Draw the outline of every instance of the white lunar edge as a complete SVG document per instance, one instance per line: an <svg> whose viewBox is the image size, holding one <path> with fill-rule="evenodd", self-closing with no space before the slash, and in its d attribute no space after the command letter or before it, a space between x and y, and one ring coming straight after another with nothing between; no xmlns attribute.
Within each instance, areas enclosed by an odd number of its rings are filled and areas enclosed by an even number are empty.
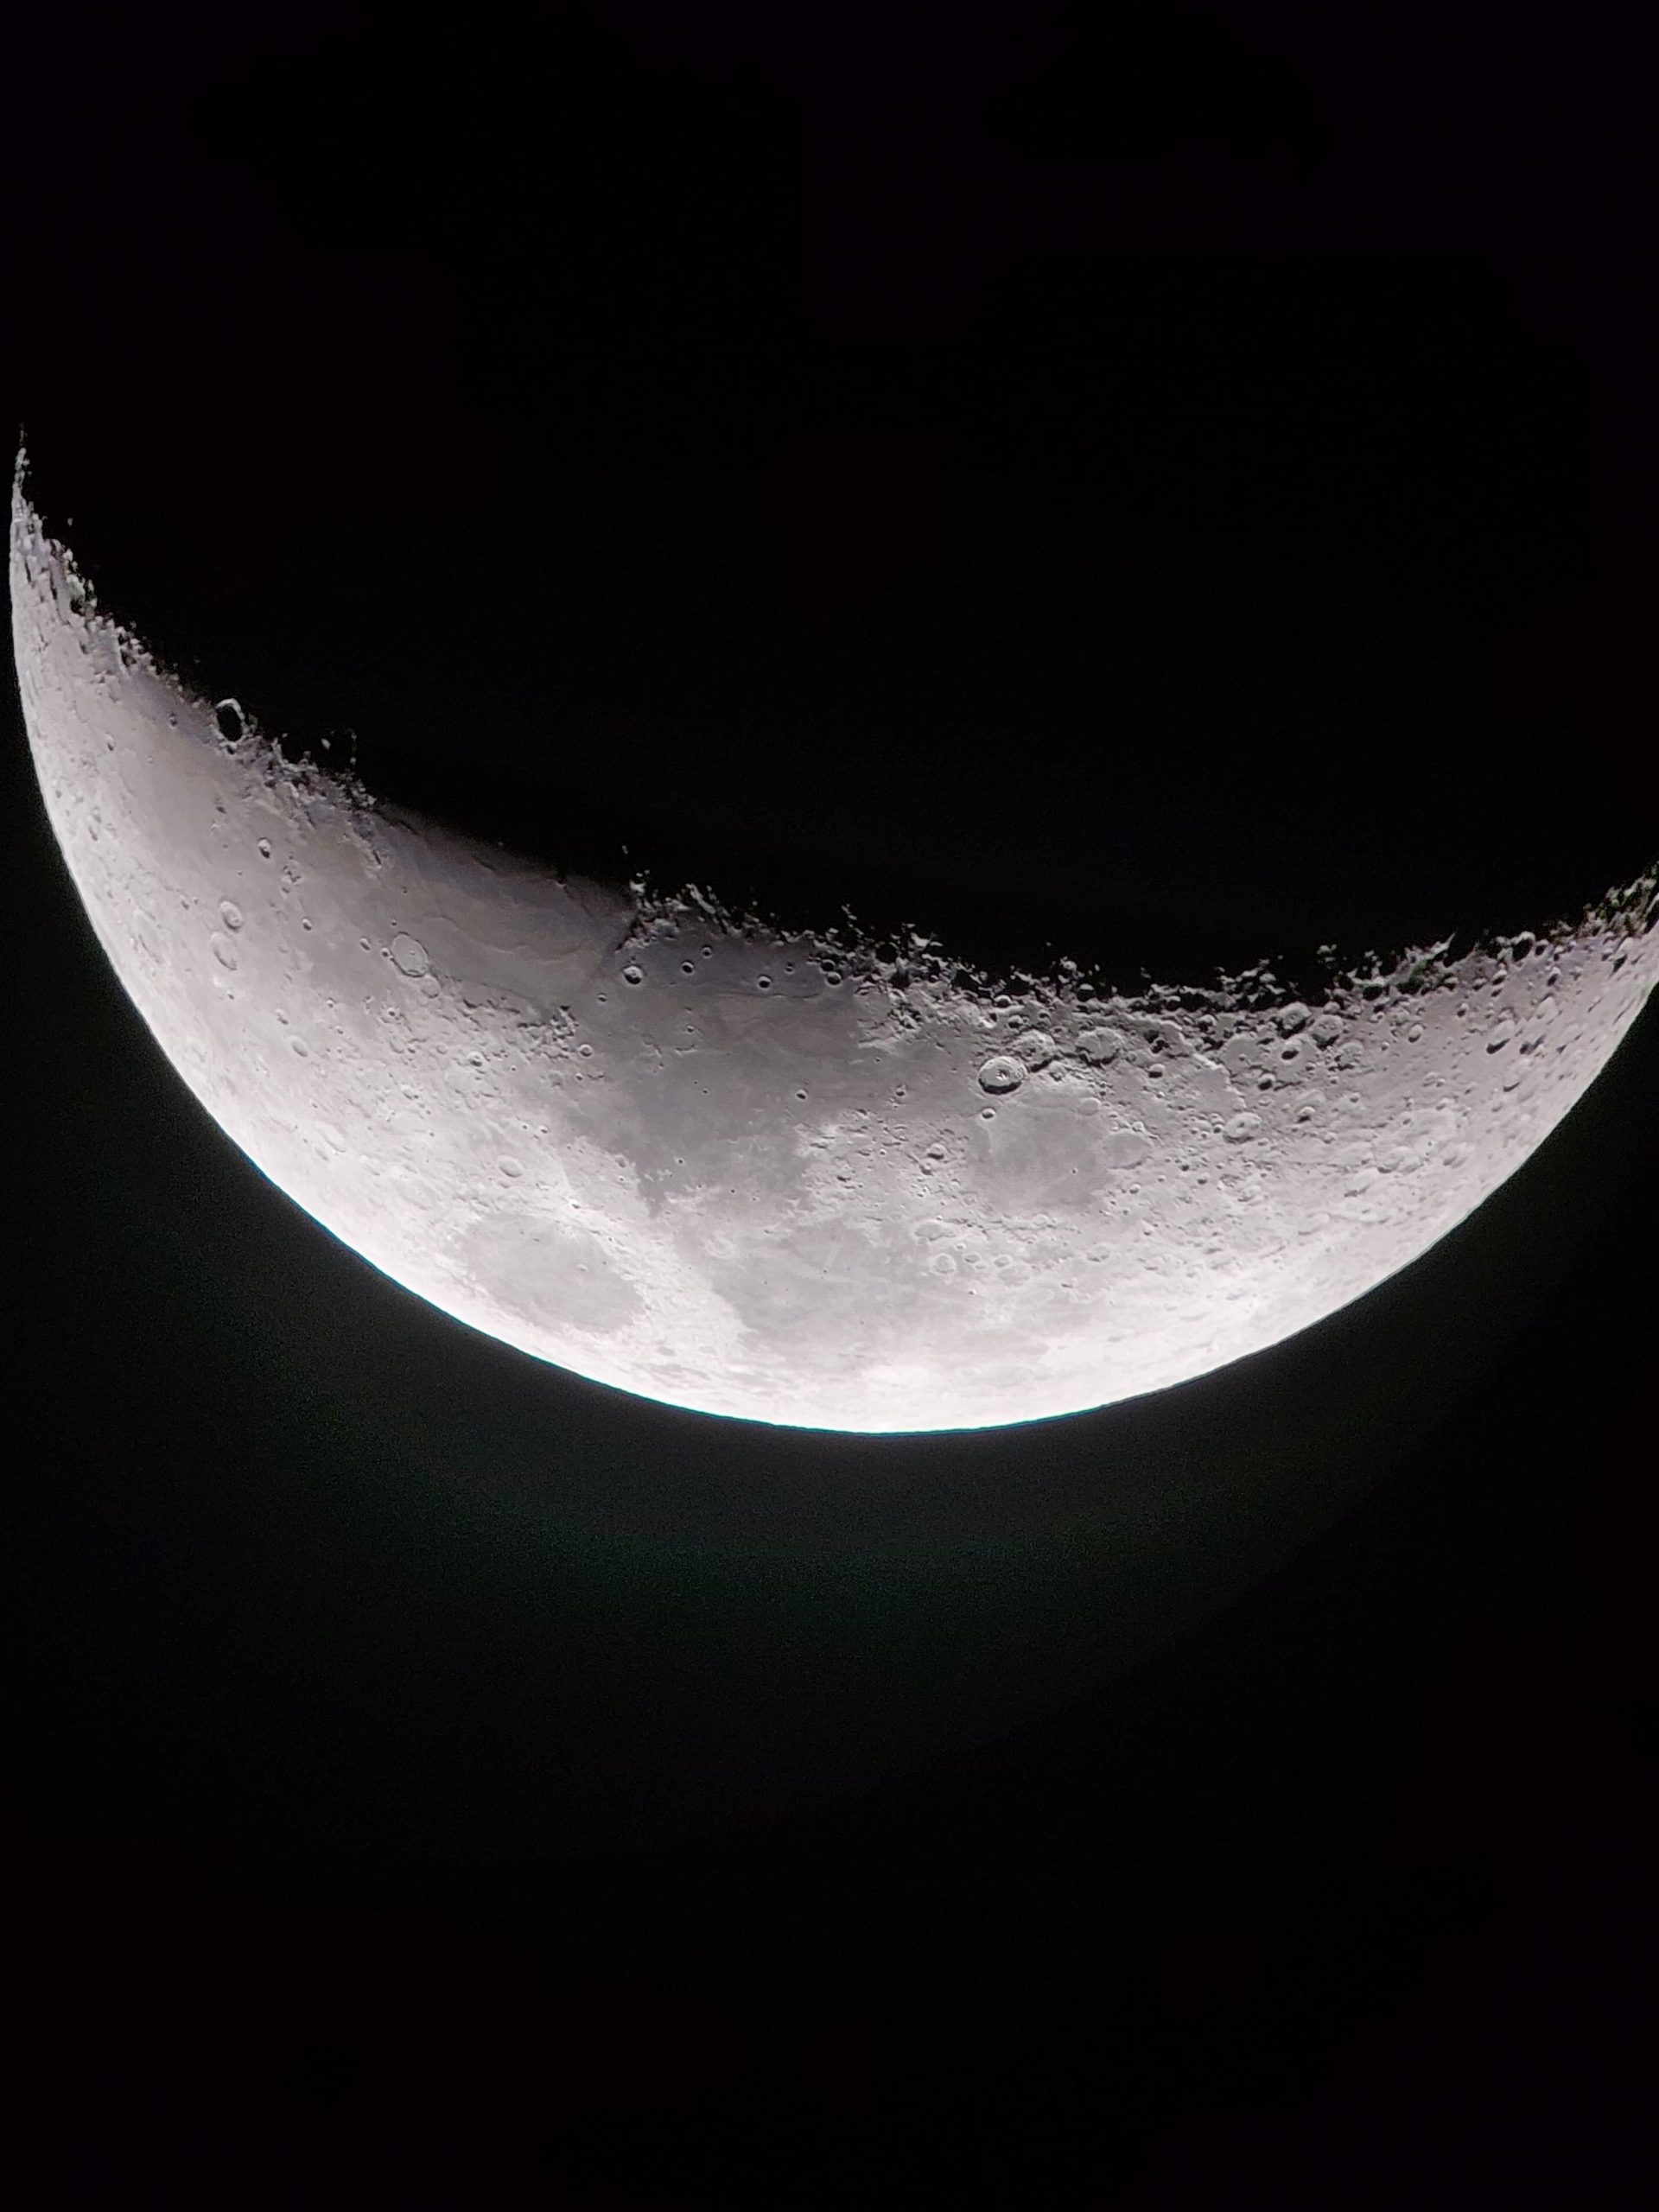
<svg viewBox="0 0 1659 2212"><path fill-rule="evenodd" d="M160 1047L219 1126L279 1189L389 1277L461 1320L537 1358L652 1401L779 1426L871 1433L970 1429L1062 1415L1165 1389L1272 1345L1362 1296L1443 1238L1526 1160L1604 1068L1659 975L1659 869L1566 925L1449 958L1446 944L1333 982L1319 1004L1289 1003L1266 969L1205 988L1152 988L1132 999L1092 988L1073 966L996 991L919 939L896 951L732 917L701 892L608 891L376 805L353 781L291 764L250 724L227 739L214 712L110 618L23 495L20 475L10 531L12 622L22 709L48 818L99 940Z"/></svg>

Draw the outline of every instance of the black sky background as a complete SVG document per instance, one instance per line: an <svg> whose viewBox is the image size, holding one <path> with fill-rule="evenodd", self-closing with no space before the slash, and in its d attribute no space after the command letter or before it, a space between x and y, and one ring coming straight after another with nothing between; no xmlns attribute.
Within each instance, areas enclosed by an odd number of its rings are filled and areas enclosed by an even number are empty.
<svg viewBox="0 0 1659 2212"><path fill-rule="evenodd" d="M1480 1213L1404 1276L1287 1346L1161 1398L1005 1433L903 1440L775 1434L640 1404L524 1361L397 1292L269 1189L188 1098L109 974L55 855L13 707L6 754L10 1404L3 1602L9 2164L41 2204L160 2183L168 2201L784 2208L872 2201L1129 2208L1646 2202L1655 2166L1654 1248L1659 1048L1650 1014L1570 1122ZM1639 47L1593 10L1535 26L1423 8L698 7L594 0L509 16L244 6L218 20L97 6L11 44L0 398L29 437L35 494L116 610L171 660L384 795L581 869L701 882L794 922L918 923L992 969L1074 956L1127 982L1544 924L1656 856L1653 158Z"/></svg>

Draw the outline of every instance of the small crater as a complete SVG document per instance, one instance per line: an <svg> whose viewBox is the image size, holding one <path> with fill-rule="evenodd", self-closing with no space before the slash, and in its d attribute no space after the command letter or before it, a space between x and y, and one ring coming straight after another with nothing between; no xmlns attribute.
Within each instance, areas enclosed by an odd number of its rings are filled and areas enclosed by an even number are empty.
<svg viewBox="0 0 1659 2212"><path fill-rule="evenodd" d="M215 960L226 970L234 970L238 965L237 953L229 938L219 932L214 932L210 938L210 947Z"/></svg>
<svg viewBox="0 0 1659 2212"><path fill-rule="evenodd" d="M1077 1039L1078 1052L1084 1061L1094 1065L1108 1065L1116 1060L1123 1048L1123 1038L1116 1029L1102 1027L1084 1031Z"/></svg>
<svg viewBox="0 0 1659 2212"><path fill-rule="evenodd" d="M393 937L390 949L392 960L401 973L413 979L425 976L430 965L425 947L417 939L401 931Z"/></svg>
<svg viewBox="0 0 1659 2212"><path fill-rule="evenodd" d="M235 699L227 697L218 702L214 712L219 734L227 744L233 745L239 742L245 733L245 718L239 704Z"/></svg>
<svg viewBox="0 0 1659 2212"><path fill-rule="evenodd" d="M1149 1157L1152 1147L1143 1132L1131 1128L1114 1128L1103 1132L1100 1141L1098 1157L1106 1166L1121 1169L1139 1166Z"/></svg>
<svg viewBox="0 0 1659 2212"><path fill-rule="evenodd" d="M622 981L631 987L638 987L643 984L645 979L643 971L637 964L630 964L622 970Z"/></svg>
<svg viewBox="0 0 1659 2212"><path fill-rule="evenodd" d="M241 910L232 902L227 899L220 903L219 912L221 920L226 929L232 931L239 931L244 925L244 918Z"/></svg>
<svg viewBox="0 0 1659 2212"><path fill-rule="evenodd" d="M995 1054L983 1063L978 1071L977 1080L981 1090L994 1096L1010 1093L1018 1089L1024 1080L1027 1071L1021 1061L1012 1054Z"/></svg>
<svg viewBox="0 0 1659 2212"><path fill-rule="evenodd" d="M1224 1124L1222 1133L1224 1140L1230 1144L1237 1145L1249 1141L1256 1135L1262 1126L1261 1116L1254 1112L1244 1111L1234 1115Z"/></svg>

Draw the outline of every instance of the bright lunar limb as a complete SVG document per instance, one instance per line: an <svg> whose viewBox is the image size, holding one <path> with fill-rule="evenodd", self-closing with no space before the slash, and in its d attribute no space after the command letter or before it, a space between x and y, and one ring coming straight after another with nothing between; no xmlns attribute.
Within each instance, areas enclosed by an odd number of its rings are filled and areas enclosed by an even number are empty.
<svg viewBox="0 0 1659 2212"><path fill-rule="evenodd" d="M864 1432L960 1430L1064 1414L1166 1388L1268 1346L1351 1302L1425 1252L1516 1170L1602 1070L1659 976L1659 869L1564 925L1450 957L1446 944L1332 981L1319 1002L1290 1003L1268 973L1125 997L1092 989L1074 969L998 989L968 977L930 941L886 948L733 918L701 893L616 892L560 875L378 805L348 780L289 763L236 707L198 699L98 607L67 550L48 537L18 483L10 535L13 639L25 724L51 824L99 941L157 1042L209 1113L274 1184L380 1270L454 1316L539 1358L658 1402L778 1425Z"/></svg>

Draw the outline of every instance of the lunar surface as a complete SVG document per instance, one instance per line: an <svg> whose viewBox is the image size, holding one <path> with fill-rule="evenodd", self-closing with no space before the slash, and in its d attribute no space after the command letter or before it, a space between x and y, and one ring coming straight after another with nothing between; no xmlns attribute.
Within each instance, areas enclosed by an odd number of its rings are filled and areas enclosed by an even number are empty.
<svg viewBox="0 0 1659 2212"><path fill-rule="evenodd" d="M1331 981L1317 1001L1291 1002L1268 971L1120 996L1072 967L1000 986L962 970L930 939L882 946L733 915L702 892L607 889L457 838L279 750L235 704L198 698L99 607L67 550L47 537L19 482L10 522L11 606L22 707L49 820L99 940L159 1046L214 1120L280 1190L398 1284L527 1354L651 1400L778 1425L871 1432L972 1428L1062 1414L1166 1388L1268 1347L1363 1295L1440 1239L1522 1163L1604 1068L1659 976L1659 869L1560 925L1451 957L1449 941Z"/></svg>

